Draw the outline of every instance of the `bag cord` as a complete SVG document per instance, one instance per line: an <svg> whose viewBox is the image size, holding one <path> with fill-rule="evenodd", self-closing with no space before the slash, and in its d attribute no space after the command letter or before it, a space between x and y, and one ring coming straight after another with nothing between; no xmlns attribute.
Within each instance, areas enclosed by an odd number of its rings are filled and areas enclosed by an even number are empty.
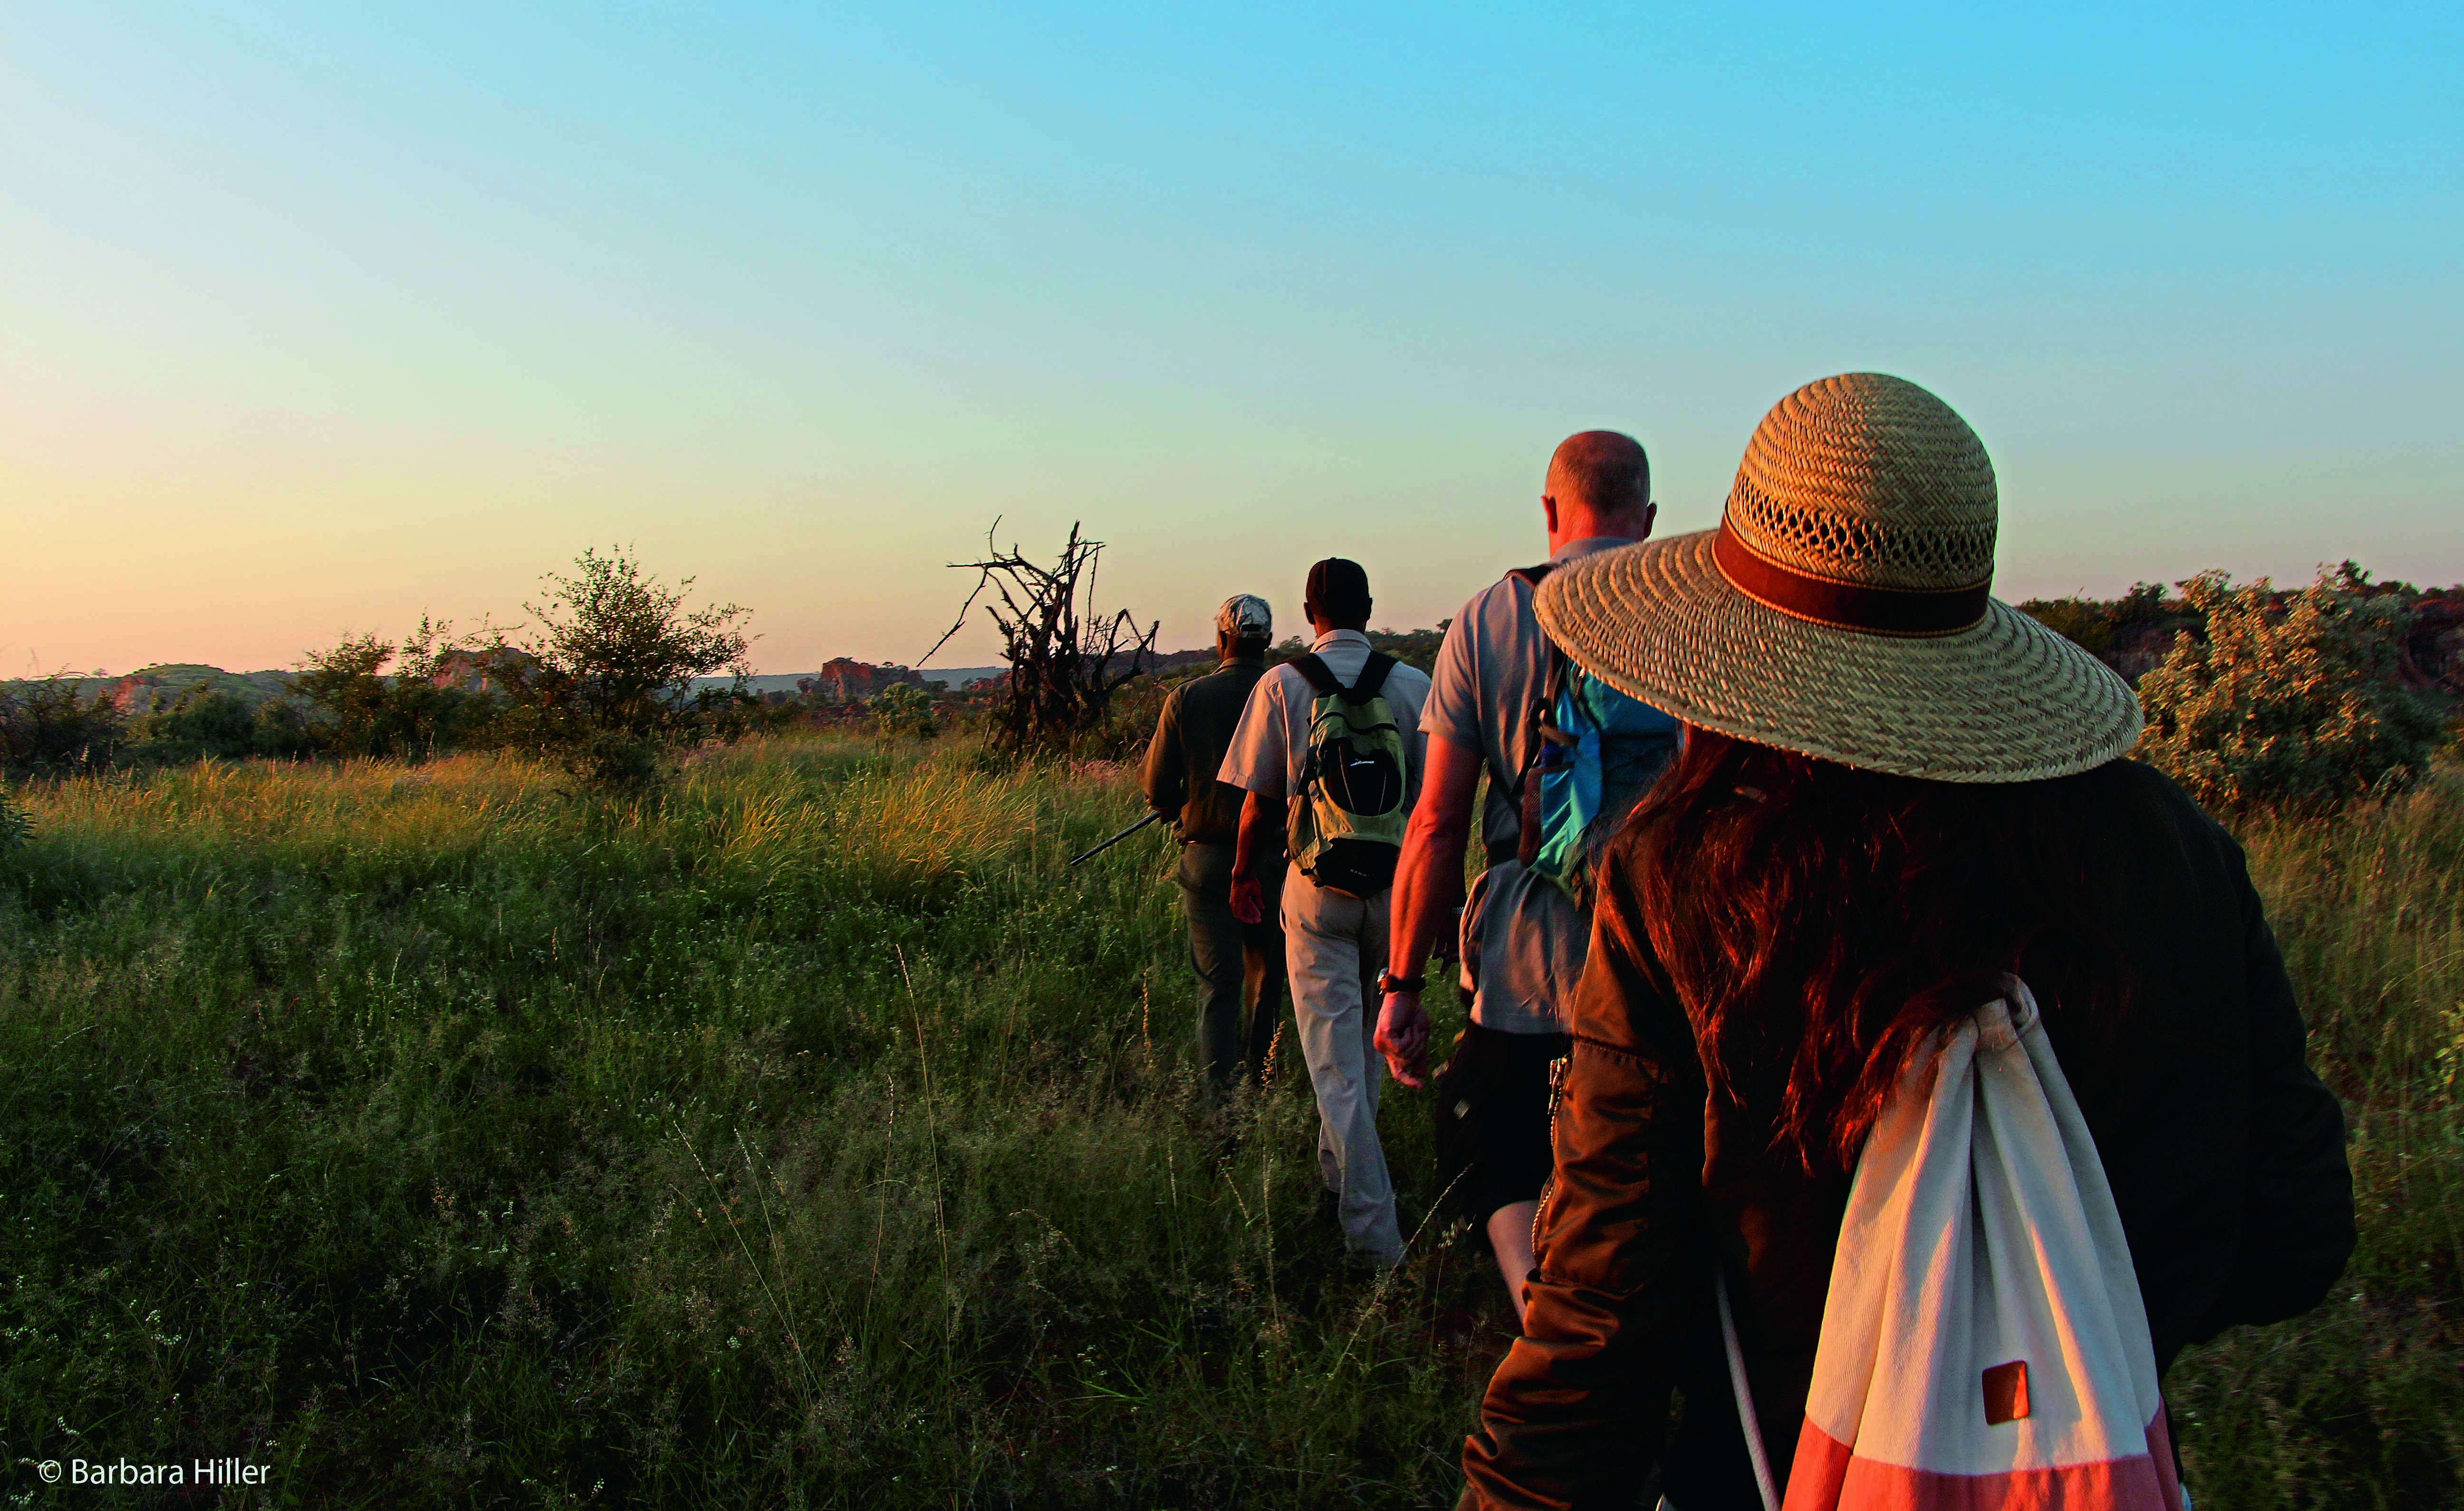
<svg viewBox="0 0 2464 1511"><path fill-rule="evenodd" d="M1738 1329L1735 1323L1724 1264L1715 1255L1713 1264L1716 1292L1730 1380L1764 1511L1780 1511L1780 1502L1750 1391Z"/></svg>

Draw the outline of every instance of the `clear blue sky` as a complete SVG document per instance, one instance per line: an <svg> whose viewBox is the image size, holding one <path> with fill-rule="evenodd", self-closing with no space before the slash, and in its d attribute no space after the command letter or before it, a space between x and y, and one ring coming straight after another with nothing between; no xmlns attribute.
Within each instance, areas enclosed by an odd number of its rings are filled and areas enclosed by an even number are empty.
<svg viewBox="0 0 2464 1511"><path fill-rule="evenodd" d="M2206 566L2295 578L2343 556L2412 580L2464 579L2464 7L1815 8L835 7L62 5L18 0L0 18L0 673L177 659L277 666L348 630L400 630L421 613L516 618L538 575L592 544L633 543L653 568L755 609L761 668L795 671L834 653L910 661L943 629L986 524L1047 549L1076 517L1107 542L1106 594L1164 621L1167 645L1199 644L1223 593L1258 590L1291 623L1307 562L1341 552L1370 567L1381 624L1428 624L1540 544L1535 501L1547 451L1572 429L1626 428L1650 447L1667 529L1708 525L1760 412L1797 382L1850 367L1894 371L1934 386L1985 436L2002 478L2004 597L2178 577ZM941 662L989 660L990 639L971 631Z"/></svg>

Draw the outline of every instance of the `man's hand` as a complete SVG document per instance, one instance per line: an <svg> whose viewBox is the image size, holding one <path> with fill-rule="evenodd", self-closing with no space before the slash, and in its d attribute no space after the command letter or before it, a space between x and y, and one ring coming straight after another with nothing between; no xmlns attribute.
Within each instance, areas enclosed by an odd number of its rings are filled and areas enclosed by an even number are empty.
<svg viewBox="0 0 2464 1511"><path fill-rule="evenodd" d="M1281 865L1284 860L1280 830L1287 811L1287 800L1252 790L1245 794L1236 840L1235 859L1228 899L1235 917L1245 924L1256 925L1265 922L1265 895L1259 878L1264 865Z"/></svg>
<svg viewBox="0 0 2464 1511"><path fill-rule="evenodd" d="M1245 924L1256 925L1265 921L1263 889L1254 877L1244 872L1237 872L1230 880L1229 904L1237 920Z"/></svg>
<svg viewBox="0 0 2464 1511"><path fill-rule="evenodd" d="M1417 1089L1424 1086L1427 1076L1426 1055L1431 1026L1418 992L1396 991L1385 994L1375 1038L1375 1047L1385 1055L1392 1075L1403 1085Z"/></svg>

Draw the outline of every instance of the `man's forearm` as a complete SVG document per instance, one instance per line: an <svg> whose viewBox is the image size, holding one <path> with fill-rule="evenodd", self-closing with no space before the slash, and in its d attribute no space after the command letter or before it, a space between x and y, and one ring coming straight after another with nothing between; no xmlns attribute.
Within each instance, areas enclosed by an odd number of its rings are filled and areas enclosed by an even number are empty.
<svg viewBox="0 0 2464 1511"><path fill-rule="evenodd" d="M1281 802L1251 789L1245 795L1236 836L1235 874L1246 878L1258 879L1258 867L1281 855L1280 818Z"/></svg>
<svg viewBox="0 0 2464 1511"><path fill-rule="evenodd" d="M1416 810L1399 860L1394 889L1388 967L1399 977L1418 980L1435 944L1452 922L1463 902L1462 876L1466 836L1460 830L1450 835L1436 824L1423 825L1421 810Z"/></svg>
<svg viewBox="0 0 2464 1511"><path fill-rule="evenodd" d="M1417 981L1435 944L1451 924L1463 901L1463 861L1480 766L1477 752L1432 736L1422 789L1408 826L1394 886L1388 967L1397 976Z"/></svg>

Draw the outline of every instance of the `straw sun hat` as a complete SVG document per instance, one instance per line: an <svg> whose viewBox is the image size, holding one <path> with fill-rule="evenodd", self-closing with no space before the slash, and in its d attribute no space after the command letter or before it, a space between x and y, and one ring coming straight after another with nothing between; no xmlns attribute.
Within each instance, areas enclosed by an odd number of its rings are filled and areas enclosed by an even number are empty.
<svg viewBox="0 0 2464 1511"><path fill-rule="evenodd" d="M2144 722L2133 691L2113 669L1990 594L1998 508L1992 465L1975 433L1938 396L1899 377L1856 372L1807 384L1770 410L1749 444L1718 528L1598 553L1560 567L1542 583L1535 609L1544 631L1589 672L1694 726L1859 767L1947 782L2007 783L2077 773L2122 754L2135 743Z"/></svg>

